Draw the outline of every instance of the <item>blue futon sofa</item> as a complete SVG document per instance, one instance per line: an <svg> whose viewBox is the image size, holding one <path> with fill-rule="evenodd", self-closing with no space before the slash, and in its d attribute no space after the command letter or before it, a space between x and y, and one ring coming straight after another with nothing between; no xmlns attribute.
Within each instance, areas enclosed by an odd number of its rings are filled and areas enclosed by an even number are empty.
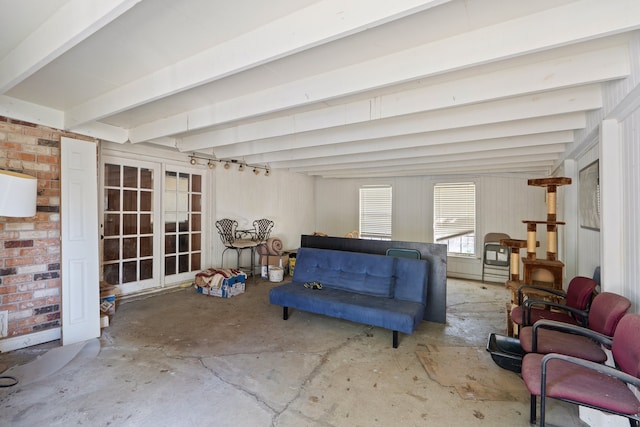
<svg viewBox="0 0 640 427"><path fill-rule="evenodd" d="M398 348L398 332L411 334L423 318L425 308L429 266L428 261L371 254L312 248L300 248L297 254L294 275L291 282L270 289L270 303L283 306L283 319L288 320L288 307L393 330L393 347ZM303 286L316 281L322 285L322 290Z"/></svg>

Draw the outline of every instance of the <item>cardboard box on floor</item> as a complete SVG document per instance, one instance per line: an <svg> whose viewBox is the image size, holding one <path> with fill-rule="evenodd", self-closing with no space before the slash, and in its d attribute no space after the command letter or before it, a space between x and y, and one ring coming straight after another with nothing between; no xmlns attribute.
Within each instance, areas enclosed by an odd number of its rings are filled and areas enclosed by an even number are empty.
<svg viewBox="0 0 640 427"><path fill-rule="evenodd" d="M100 309L101 313L110 316L115 314L116 304L116 298L117 286L112 285L105 281L100 281ZM101 323L102 327L108 326L108 316L105 322L105 320L101 318Z"/></svg>
<svg viewBox="0 0 640 427"><path fill-rule="evenodd" d="M260 262L261 266L275 266L284 268L284 273L288 275L289 267L289 254L284 254L280 256L278 255L261 255L261 258Z"/></svg>

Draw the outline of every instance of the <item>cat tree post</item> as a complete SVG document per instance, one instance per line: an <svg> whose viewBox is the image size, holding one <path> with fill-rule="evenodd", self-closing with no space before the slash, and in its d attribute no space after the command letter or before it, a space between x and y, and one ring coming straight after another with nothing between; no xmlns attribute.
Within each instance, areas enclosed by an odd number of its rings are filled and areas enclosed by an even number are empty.
<svg viewBox="0 0 640 427"><path fill-rule="evenodd" d="M511 247L511 278L506 283L506 287L511 290L511 302L506 304L507 314L507 331L509 336L513 336L515 328L510 316L512 304L517 304L517 290L522 285L535 285L548 286L555 289L562 289L564 263L557 260L557 226L566 224L557 220L557 186L571 184L571 178L559 177L532 179L528 180L528 185L544 187L546 191L547 217L546 221L522 220L527 226L527 240L521 240L505 239L500 241L501 245ZM547 236L546 259L537 259L536 248L540 246L536 236L538 224L546 224ZM519 249L527 247L527 256L522 258L523 268L523 278L520 282L519 271ZM528 289L526 293L528 297L535 296L539 291ZM539 297L544 299L549 297L544 293ZM552 283L547 282L550 274ZM534 277L536 273L540 273L538 277Z"/></svg>
<svg viewBox="0 0 640 427"><path fill-rule="evenodd" d="M510 248L510 281L520 281L519 263L520 265L520 249L527 247L528 242L523 240L511 239L500 239L500 245L505 246Z"/></svg>
<svg viewBox="0 0 640 427"><path fill-rule="evenodd" d="M556 177L552 178L532 179L528 180L528 185L543 187L546 189L547 221L534 222L537 223L546 224L547 228L547 260L552 261L557 260L557 225L564 225L564 222L557 222L557 187L571 184L571 178L563 177ZM523 221L528 223L528 231L533 221Z"/></svg>

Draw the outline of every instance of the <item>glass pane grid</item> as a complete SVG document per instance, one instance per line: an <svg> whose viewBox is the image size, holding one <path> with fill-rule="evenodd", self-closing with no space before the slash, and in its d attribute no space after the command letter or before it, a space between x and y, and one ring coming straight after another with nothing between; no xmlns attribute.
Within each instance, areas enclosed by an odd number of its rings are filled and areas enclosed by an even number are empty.
<svg viewBox="0 0 640 427"><path fill-rule="evenodd" d="M153 278L153 171L132 166L105 164L105 175L104 179L105 195L104 235L108 237L104 240L103 249L103 274L106 281L112 284L124 284Z"/></svg>
<svg viewBox="0 0 640 427"><path fill-rule="evenodd" d="M184 273L191 271L200 270L201 234L201 223L202 179L200 175L167 171L165 175L165 194L164 207L165 229L165 275Z"/></svg>

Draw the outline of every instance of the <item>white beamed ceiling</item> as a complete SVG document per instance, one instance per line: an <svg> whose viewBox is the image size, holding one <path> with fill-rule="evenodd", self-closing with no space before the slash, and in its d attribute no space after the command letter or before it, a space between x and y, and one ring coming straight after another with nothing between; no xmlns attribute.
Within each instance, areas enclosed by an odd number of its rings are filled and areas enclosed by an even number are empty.
<svg viewBox="0 0 640 427"><path fill-rule="evenodd" d="M563 162L578 130L586 127L586 112L602 108L602 85L629 76L632 64L629 45L640 29L640 0L364 0L274 0L267 2L255 0L0 0L0 115L88 135L116 143L150 145L172 150L331 178L500 174L548 175Z"/></svg>

